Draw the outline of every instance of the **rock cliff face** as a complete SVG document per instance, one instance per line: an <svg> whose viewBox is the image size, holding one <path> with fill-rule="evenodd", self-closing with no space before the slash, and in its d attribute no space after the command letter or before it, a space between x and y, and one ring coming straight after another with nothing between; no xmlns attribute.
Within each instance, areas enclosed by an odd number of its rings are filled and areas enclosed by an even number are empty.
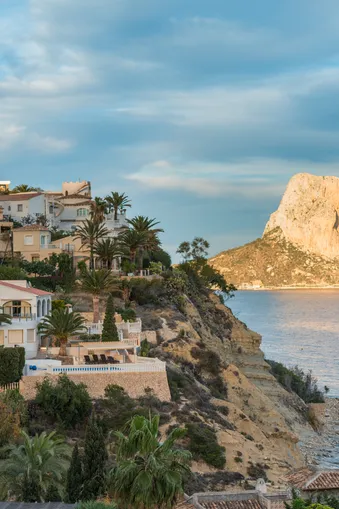
<svg viewBox="0 0 339 509"><path fill-rule="evenodd" d="M244 286L255 287L322 286L339 284L339 178L333 177L320 177L307 174L297 174L290 181L277 211L272 214L265 228L263 237L241 247L222 252L210 260L211 264L224 274L227 280L239 287Z"/></svg>
<svg viewBox="0 0 339 509"><path fill-rule="evenodd" d="M136 312L142 317L145 328L156 330L158 343L153 348L153 355L167 361L169 372L175 372L180 376L188 376L190 381L189 387L181 386L177 409L172 415L171 425L202 421L215 429L219 443L226 448L226 471L239 473L249 479L252 466L263 468L269 480L279 483L283 475L290 470L303 465L304 457L298 446L298 437L302 430L311 437L316 434L308 423L306 405L294 394L286 391L269 372L269 367L260 348L261 336L250 330L212 294L197 305L187 300L184 314L171 308L139 307ZM193 469L197 472L211 476L216 470L201 462L196 462ZM219 397L213 390L220 377L225 388L219 387ZM227 413L220 413L220 407L226 407ZM217 488L213 483L210 488Z"/></svg>
<svg viewBox="0 0 339 509"><path fill-rule="evenodd" d="M315 254L333 259L339 257L339 178L333 177L320 177L304 173L295 175L290 181L277 211L272 214L265 228L264 235L277 228L281 229L282 233L287 241Z"/></svg>

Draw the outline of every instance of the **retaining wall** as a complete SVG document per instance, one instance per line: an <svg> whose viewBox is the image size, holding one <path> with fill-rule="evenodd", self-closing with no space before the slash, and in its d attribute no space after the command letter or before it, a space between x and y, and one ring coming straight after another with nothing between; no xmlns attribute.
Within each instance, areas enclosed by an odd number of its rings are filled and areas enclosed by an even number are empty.
<svg viewBox="0 0 339 509"><path fill-rule="evenodd" d="M166 371L161 372L147 372L125 373L106 373L84 374L68 374L69 378L76 383L84 383L87 387L88 392L93 399L99 398L104 396L104 391L107 385L114 384L118 385L124 388L129 395L134 398L144 395L146 388L152 388L156 396L163 401L170 401L170 393ZM56 383L59 375L48 375L38 376L23 376L20 386L20 391L26 400L34 399L36 392L36 384L43 381L46 376Z"/></svg>

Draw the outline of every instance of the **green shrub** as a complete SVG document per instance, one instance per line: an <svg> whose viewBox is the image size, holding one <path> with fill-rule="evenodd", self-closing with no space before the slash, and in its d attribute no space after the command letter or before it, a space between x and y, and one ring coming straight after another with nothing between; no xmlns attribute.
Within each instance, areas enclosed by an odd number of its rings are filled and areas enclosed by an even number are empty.
<svg viewBox="0 0 339 509"><path fill-rule="evenodd" d="M16 413L19 417L21 426L25 426L28 421L28 414L27 405L24 397L20 394L19 390L15 389L16 390L9 390L5 392L0 394L0 402L2 401L12 412Z"/></svg>
<svg viewBox="0 0 339 509"><path fill-rule="evenodd" d="M27 279L27 275L25 271L20 268L16 267L13 267L5 265L0 265L0 280L23 280Z"/></svg>
<svg viewBox="0 0 339 509"><path fill-rule="evenodd" d="M146 338L143 341L142 339L140 346L141 346L140 351L140 356L143 357L148 357L149 353L151 349L151 345Z"/></svg>
<svg viewBox="0 0 339 509"><path fill-rule="evenodd" d="M22 374L25 363L25 349L21 347L12 348L8 348L0 348L0 385L17 382L21 379Z"/></svg>
<svg viewBox="0 0 339 509"><path fill-rule="evenodd" d="M297 366L290 369L285 366L281 363L270 360L266 360L269 364L271 368L271 372L280 384L283 385L286 390L296 393L305 403L324 403L324 395L317 385L317 379L313 377L312 372L305 373L304 371Z"/></svg>
<svg viewBox="0 0 339 509"><path fill-rule="evenodd" d="M268 480L267 475L265 469L265 465L263 465L258 463L254 464L252 463L248 466L247 471L248 475L253 478L256 479L263 478L261 479Z"/></svg>
<svg viewBox="0 0 339 509"><path fill-rule="evenodd" d="M219 445L215 431L210 427L202 423L186 424L187 435L190 440L189 448L195 460L202 460L206 463L216 468L220 469L224 468L226 461L225 452L225 448Z"/></svg>
<svg viewBox="0 0 339 509"><path fill-rule="evenodd" d="M46 377L42 382L37 384L37 392L35 400L36 404L42 409L45 415L57 421L67 428L74 428L78 425L82 425L90 413L92 406L90 397L84 384L77 384L72 381L65 375L61 375L55 385Z"/></svg>
<svg viewBox="0 0 339 509"><path fill-rule="evenodd" d="M216 376L220 373L221 367L221 363L220 358L217 353L213 351L205 349L203 350L197 347L193 347L191 350L191 354L193 358L197 359L199 362L199 366L201 370L204 370Z"/></svg>
<svg viewBox="0 0 339 509"><path fill-rule="evenodd" d="M136 320L136 313L134 309L130 308L124 308L126 309L119 308L117 311L125 322L135 322Z"/></svg>

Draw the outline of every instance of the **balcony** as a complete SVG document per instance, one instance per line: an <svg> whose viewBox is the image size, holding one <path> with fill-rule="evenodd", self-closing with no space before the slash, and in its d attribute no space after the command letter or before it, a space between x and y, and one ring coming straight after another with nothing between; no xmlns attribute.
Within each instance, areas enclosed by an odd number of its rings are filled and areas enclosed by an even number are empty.
<svg viewBox="0 0 339 509"><path fill-rule="evenodd" d="M21 322L34 321L37 319L35 313L25 314L17 314L7 313L11 316L12 322Z"/></svg>

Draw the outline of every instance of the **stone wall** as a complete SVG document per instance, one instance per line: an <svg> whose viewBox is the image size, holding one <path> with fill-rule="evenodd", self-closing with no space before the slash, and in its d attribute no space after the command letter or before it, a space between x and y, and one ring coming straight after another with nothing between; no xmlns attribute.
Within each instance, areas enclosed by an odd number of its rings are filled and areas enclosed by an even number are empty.
<svg viewBox="0 0 339 509"><path fill-rule="evenodd" d="M71 374L67 376L76 383L84 383L87 387L90 396L94 399L102 397L105 389L107 385L114 384L118 385L124 388L129 395L134 398L144 395L145 388L152 388L156 396L163 401L170 401L170 393L166 371L162 372L123 373ZM59 375L46 375L42 376L24 376L20 385L20 391L26 400L34 399L36 392L36 384L43 381L44 377L47 376L51 379L56 382Z"/></svg>
<svg viewBox="0 0 339 509"><path fill-rule="evenodd" d="M147 339L148 342L152 344L157 344L157 340L156 331L151 330L141 331L141 336L140 340L143 341L141 340Z"/></svg>

